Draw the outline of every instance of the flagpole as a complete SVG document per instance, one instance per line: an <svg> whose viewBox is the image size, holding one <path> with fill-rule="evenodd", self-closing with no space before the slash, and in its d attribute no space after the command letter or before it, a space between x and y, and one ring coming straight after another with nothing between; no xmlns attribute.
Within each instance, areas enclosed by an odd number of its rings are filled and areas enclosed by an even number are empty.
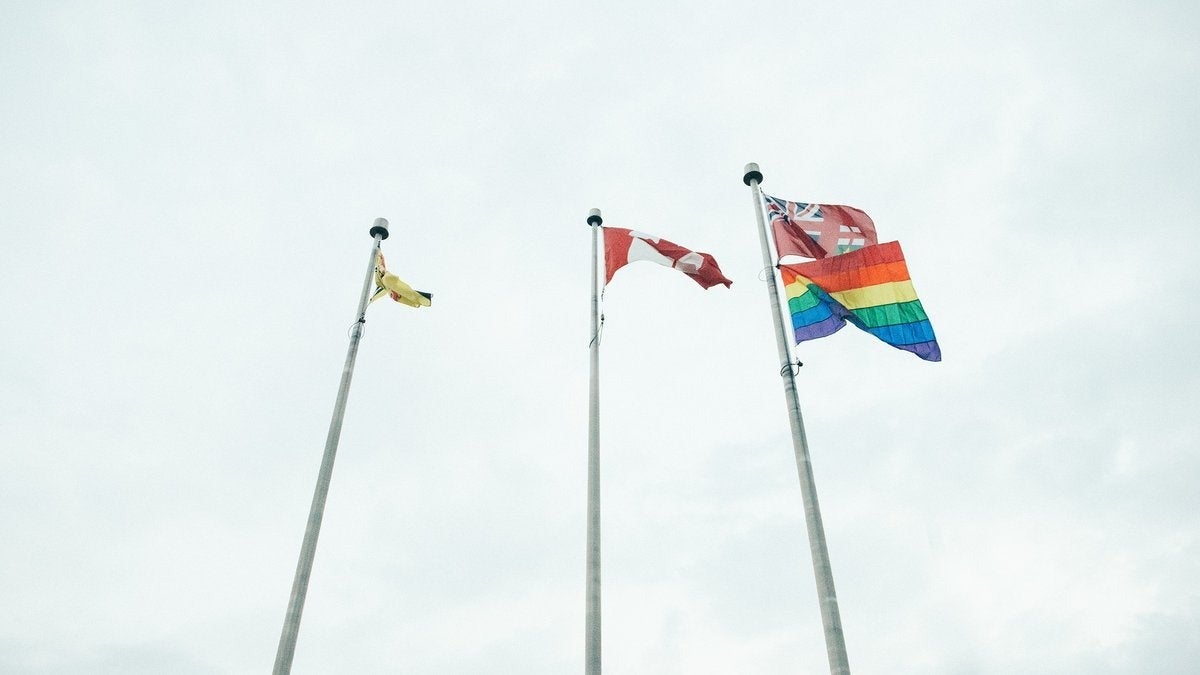
<svg viewBox="0 0 1200 675"><path fill-rule="evenodd" d="M764 265L771 273L767 283L773 321L776 329L780 371L783 382L804 507L810 549L831 675L849 675L850 671L834 584L801 411L797 395L790 349L791 340L785 328L775 274L776 262L771 255L762 203L758 187L763 177L756 163L748 163L744 169L744 183L750 187L754 204Z"/></svg>
<svg viewBox="0 0 1200 675"><path fill-rule="evenodd" d="M350 340L334 410L328 432L325 448L295 575L288 607L273 668L273 675L286 675L290 672L302 613L336 453L359 343L362 336L367 303L376 264L376 259L381 241L389 236L387 219L376 218L369 232L373 239L370 258L359 301L355 322L351 330Z"/></svg>
<svg viewBox="0 0 1200 675"><path fill-rule="evenodd" d="M599 286L599 261L598 240L602 217L599 209L590 209L587 221L592 230L591 283L589 414L587 498L586 605L585 636L585 675L600 675L601 671L600 516L599 397L599 328L600 316L598 290Z"/></svg>

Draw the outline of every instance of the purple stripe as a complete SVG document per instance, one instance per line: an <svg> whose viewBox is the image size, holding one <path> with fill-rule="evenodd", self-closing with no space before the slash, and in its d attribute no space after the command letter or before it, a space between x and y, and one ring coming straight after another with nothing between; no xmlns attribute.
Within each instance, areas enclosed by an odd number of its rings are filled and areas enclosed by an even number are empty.
<svg viewBox="0 0 1200 675"><path fill-rule="evenodd" d="M936 340L926 342L902 345L892 345L896 348L912 352L921 358L928 361L942 361L940 348Z"/></svg>
<svg viewBox="0 0 1200 675"><path fill-rule="evenodd" d="M830 335L841 329L845 324L845 320L841 317L834 314L819 322L806 326L800 327L795 329L795 336L797 344L804 341L816 339Z"/></svg>

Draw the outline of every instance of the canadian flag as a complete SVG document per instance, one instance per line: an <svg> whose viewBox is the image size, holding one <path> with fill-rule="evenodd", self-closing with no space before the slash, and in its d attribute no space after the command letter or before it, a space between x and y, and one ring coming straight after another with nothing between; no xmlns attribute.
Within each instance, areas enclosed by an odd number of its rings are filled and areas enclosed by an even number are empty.
<svg viewBox="0 0 1200 675"><path fill-rule="evenodd" d="M627 264L635 261L646 260L679 270L693 279L705 289L723 283L728 289L732 282L724 276L712 255L691 250L652 235L621 228L603 227L606 270L606 285L610 283L616 271Z"/></svg>

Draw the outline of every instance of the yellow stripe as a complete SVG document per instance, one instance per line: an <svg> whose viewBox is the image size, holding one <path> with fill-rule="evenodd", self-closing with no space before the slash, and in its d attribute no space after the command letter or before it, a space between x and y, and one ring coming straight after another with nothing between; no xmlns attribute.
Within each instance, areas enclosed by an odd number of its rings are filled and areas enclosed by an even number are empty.
<svg viewBox="0 0 1200 675"><path fill-rule="evenodd" d="M788 299L799 297L808 291L808 284L812 282L803 276L797 275L796 280L785 286L785 295Z"/></svg>
<svg viewBox="0 0 1200 675"><path fill-rule="evenodd" d="M916 300L917 296L910 280L891 282L838 292L829 294L848 309L855 309Z"/></svg>

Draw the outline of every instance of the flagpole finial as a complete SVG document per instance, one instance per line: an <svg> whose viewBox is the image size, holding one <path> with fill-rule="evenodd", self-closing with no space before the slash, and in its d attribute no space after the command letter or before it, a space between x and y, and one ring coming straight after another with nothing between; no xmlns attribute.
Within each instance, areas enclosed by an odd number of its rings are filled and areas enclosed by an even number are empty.
<svg viewBox="0 0 1200 675"><path fill-rule="evenodd" d="M761 184L763 177L758 165L752 162L745 165L743 181L747 186L751 185L751 181L756 181Z"/></svg>
<svg viewBox="0 0 1200 675"><path fill-rule="evenodd" d="M374 222L369 232L372 237L380 236L380 239L387 239L389 235L388 224L389 226L387 219L379 217L374 220Z"/></svg>
<svg viewBox="0 0 1200 675"><path fill-rule="evenodd" d="M589 214L586 222L590 225L600 225L603 221L600 209L594 208L589 210Z"/></svg>

